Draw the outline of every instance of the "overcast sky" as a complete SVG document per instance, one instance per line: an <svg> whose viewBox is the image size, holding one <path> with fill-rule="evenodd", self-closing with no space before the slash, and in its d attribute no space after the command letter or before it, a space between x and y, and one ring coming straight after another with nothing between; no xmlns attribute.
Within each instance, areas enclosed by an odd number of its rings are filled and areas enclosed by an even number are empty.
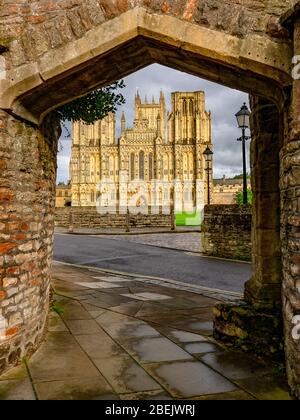
<svg viewBox="0 0 300 420"><path fill-rule="evenodd" d="M127 126L131 127L133 123L134 105L134 95L138 88L143 99L146 94L150 101L153 94L158 101L160 90L162 89L166 97L167 109L170 110L170 93L176 91L192 91L203 90L206 94L206 109L212 111L213 142L214 146L214 178L220 178L224 175L229 177L242 173L242 147L241 143L235 140L242 135L236 124L235 114L240 108L244 102L248 102L248 95L244 93L234 90L225 87L157 64L154 64L129 76L124 80L127 87L121 91L126 99L126 104L119 109L117 115L117 130L120 131L120 120L122 111L125 111ZM62 141L62 149L59 153L58 158L58 182L67 182L69 178L69 165L71 145L70 139L66 139L63 132ZM247 162L249 172L249 143L248 141L247 150L248 157Z"/></svg>

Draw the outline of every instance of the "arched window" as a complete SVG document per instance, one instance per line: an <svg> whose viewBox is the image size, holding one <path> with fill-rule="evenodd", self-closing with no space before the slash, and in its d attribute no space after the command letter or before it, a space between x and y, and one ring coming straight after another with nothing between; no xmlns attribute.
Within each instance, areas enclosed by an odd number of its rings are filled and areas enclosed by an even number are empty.
<svg viewBox="0 0 300 420"><path fill-rule="evenodd" d="M90 170L91 182L94 176L95 170L95 158L92 156L90 159Z"/></svg>
<svg viewBox="0 0 300 420"><path fill-rule="evenodd" d="M169 171L169 162L168 155L165 154L163 157L163 177L166 179L168 179Z"/></svg>
<svg viewBox="0 0 300 420"><path fill-rule="evenodd" d="M186 100L183 100L183 115L187 115L187 104Z"/></svg>
<svg viewBox="0 0 300 420"><path fill-rule="evenodd" d="M91 202L94 203L95 199L95 193L93 192L91 192Z"/></svg>
<svg viewBox="0 0 300 420"><path fill-rule="evenodd" d="M192 178L194 174L194 157L193 153L190 153L189 156L189 176L190 174L189 178Z"/></svg>
<svg viewBox="0 0 300 420"><path fill-rule="evenodd" d="M185 153L183 155L183 176L184 180L187 180L188 178L188 155L189 154Z"/></svg>
<svg viewBox="0 0 300 420"><path fill-rule="evenodd" d="M109 173L112 178L114 175L114 157L112 156L110 156L109 161Z"/></svg>
<svg viewBox="0 0 300 420"><path fill-rule="evenodd" d="M132 153L130 159L130 164L131 180L133 181L135 178L135 157L134 153Z"/></svg>
<svg viewBox="0 0 300 420"><path fill-rule="evenodd" d="M194 109L193 100L190 100L189 105L189 114L192 115L194 114Z"/></svg>
<svg viewBox="0 0 300 420"><path fill-rule="evenodd" d="M153 155L151 152L149 155L149 180L152 180L153 178Z"/></svg>
<svg viewBox="0 0 300 420"><path fill-rule="evenodd" d="M145 177L144 168L145 170L144 166L145 156L143 151L142 150L139 154L139 178L142 180L144 180Z"/></svg>

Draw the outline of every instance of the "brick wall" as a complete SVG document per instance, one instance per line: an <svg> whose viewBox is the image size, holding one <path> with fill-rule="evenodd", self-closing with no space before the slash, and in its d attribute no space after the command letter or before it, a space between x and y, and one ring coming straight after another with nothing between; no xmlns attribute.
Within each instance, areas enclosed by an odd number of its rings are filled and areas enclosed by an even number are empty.
<svg viewBox="0 0 300 420"><path fill-rule="evenodd" d="M58 137L59 132L56 125L50 129L50 117L40 131L15 119L4 112L0 112L0 134L1 138L0 147L0 218L0 374L9 367L18 362L21 358L30 354L38 347L43 337L45 324L47 318L49 303L50 273L52 254L52 242L54 219L55 179L56 172L55 159L57 145L54 139Z"/></svg>
<svg viewBox="0 0 300 420"><path fill-rule="evenodd" d="M251 259L251 229L252 213L250 205L246 207L237 205L211 205L205 207L205 212L204 221L202 227L202 249L204 254L212 256L250 261Z"/></svg>
<svg viewBox="0 0 300 420"><path fill-rule="evenodd" d="M125 229L127 221L127 214L104 214L102 215L98 214L95 207L74 208L67 207L63 208L56 208L55 217L55 225L59 227L69 227L72 222L73 227L90 228L120 228ZM157 214L151 214L147 215L141 214L130 214L130 226L134 228L145 228L149 227L164 228L171 228L171 215Z"/></svg>

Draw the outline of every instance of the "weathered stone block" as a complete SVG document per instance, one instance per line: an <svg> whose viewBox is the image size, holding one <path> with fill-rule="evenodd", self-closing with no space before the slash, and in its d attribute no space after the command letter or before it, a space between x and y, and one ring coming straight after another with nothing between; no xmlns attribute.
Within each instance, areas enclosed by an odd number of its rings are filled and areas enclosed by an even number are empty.
<svg viewBox="0 0 300 420"><path fill-rule="evenodd" d="M215 317L214 324L214 337L218 340L230 347L247 352L257 354L258 356L271 358L277 360L283 360L284 356L283 328L281 312L275 313L266 313L255 309L242 301L240 305L220 304L215 307L214 312Z"/></svg>
<svg viewBox="0 0 300 420"><path fill-rule="evenodd" d="M204 216L204 221L202 225L201 242L202 240L202 252L206 255L249 261L251 260L251 228L252 212L250 206L226 205L213 205L205 207Z"/></svg>

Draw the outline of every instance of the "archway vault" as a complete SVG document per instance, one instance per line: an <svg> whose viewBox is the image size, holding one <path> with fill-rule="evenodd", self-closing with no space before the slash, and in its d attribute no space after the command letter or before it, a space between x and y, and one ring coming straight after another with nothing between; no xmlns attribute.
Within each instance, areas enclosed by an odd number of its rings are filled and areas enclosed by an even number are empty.
<svg viewBox="0 0 300 420"><path fill-rule="evenodd" d="M49 50L38 59L7 71L6 78L0 81L0 108L8 111L33 123L39 124L47 113L60 105L99 87L103 86L155 62L231 87L268 98L278 103L283 103L283 89L291 84L290 67L292 52L292 46L288 41L282 42L254 32L243 38L195 24L172 16L152 13L141 7L136 7L88 31L80 38L69 42L59 48Z"/></svg>

